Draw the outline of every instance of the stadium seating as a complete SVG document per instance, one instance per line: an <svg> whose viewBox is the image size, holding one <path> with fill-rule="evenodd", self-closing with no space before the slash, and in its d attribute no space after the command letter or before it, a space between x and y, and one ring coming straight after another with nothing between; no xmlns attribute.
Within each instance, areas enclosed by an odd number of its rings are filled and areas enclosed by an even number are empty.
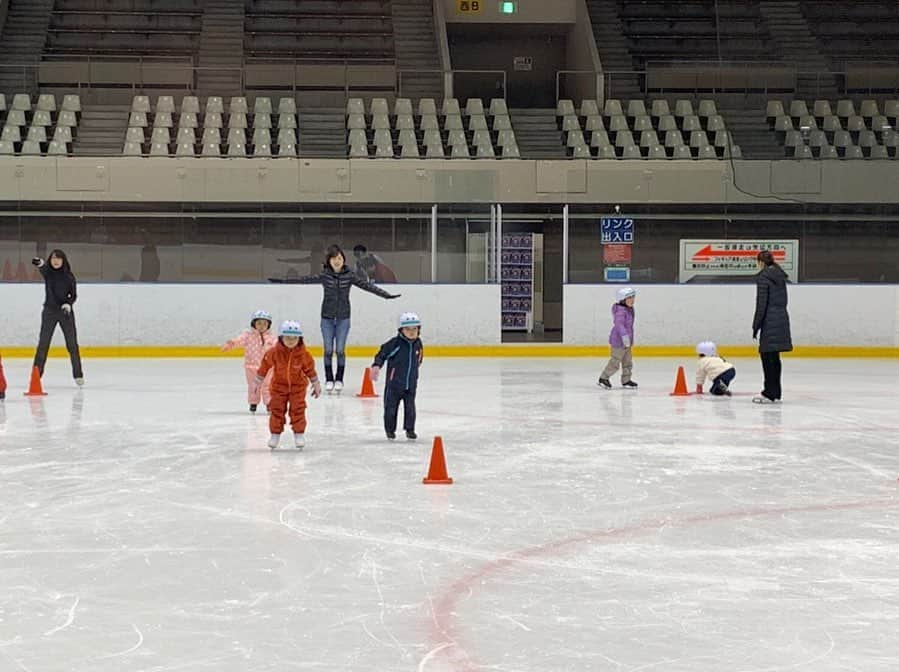
<svg viewBox="0 0 899 672"><path fill-rule="evenodd" d="M63 96L59 104L55 95L44 93L35 98L25 93L0 94L0 150L0 154L46 155L63 156L71 154L73 141L76 136L81 108L80 96L71 94Z"/></svg>

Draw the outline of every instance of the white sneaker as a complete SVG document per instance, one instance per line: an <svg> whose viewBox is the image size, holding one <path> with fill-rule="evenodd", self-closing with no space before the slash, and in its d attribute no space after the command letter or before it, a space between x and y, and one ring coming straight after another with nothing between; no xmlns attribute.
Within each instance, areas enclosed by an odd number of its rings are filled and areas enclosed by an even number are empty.
<svg viewBox="0 0 899 672"><path fill-rule="evenodd" d="M84 385L84 378L75 378L75 383L80 387Z"/></svg>
<svg viewBox="0 0 899 672"><path fill-rule="evenodd" d="M335 383L332 381L327 381L325 384L325 391L328 393L332 392L335 388Z"/></svg>
<svg viewBox="0 0 899 672"><path fill-rule="evenodd" d="M305 445L305 439L304 434L295 434L294 438L295 440L295 446L298 450L302 450Z"/></svg>
<svg viewBox="0 0 899 672"><path fill-rule="evenodd" d="M761 394L759 394L752 398L753 403L760 404L776 404L777 401L769 398Z"/></svg>
<svg viewBox="0 0 899 672"><path fill-rule="evenodd" d="M273 450L277 448L279 444L280 438L280 434L272 434L268 442L268 447Z"/></svg>
<svg viewBox="0 0 899 672"><path fill-rule="evenodd" d="M334 384L334 390L338 393L342 392L344 385L343 381L336 381Z"/></svg>

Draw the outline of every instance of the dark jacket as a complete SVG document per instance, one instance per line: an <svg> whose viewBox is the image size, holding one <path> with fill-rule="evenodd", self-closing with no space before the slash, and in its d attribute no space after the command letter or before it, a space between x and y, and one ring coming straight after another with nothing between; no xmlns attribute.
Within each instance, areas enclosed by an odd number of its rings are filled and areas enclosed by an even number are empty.
<svg viewBox="0 0 899 672"><path fill-rule="evenodd" d="M48 260L38 268L44 280L45 286L45 298L44 307L48 308L59 309L65 304L73 305L77 299L77 285L75 277L69 266L68 261L64 261L63 266L59 269L54 269Z"/></svg>
<svg viewBox="0 0 899 672"><path fill-rule="evenodd" d="M404 390L416 390L419 372L423 357L423 345L420 337L410 341L401 332L398 335L383 344L374 359L374 366L382 367L387 363L386 386Z"/></svg>
<svg viewBox="0 0 899 672"><path fill-rule="evenodd" d="M321 311L321 317L328 319L348 319L351 314L349 296L350 290L353 285L383 298L394 298L394 295L359 277L346 266L336 273L329 265L320 273L286 281L290 283L305 284L321 284L324 290Z"/></svg>
<svg viewBox="0 0 899 672"><path fill-rule="evenodd" d="M756 275L757 293L755 314L753 321L753 338L760 332L759 352L787 352L793 350L789 317L787 310L787 275L778 265L771 265L764 268Z"/></svg>

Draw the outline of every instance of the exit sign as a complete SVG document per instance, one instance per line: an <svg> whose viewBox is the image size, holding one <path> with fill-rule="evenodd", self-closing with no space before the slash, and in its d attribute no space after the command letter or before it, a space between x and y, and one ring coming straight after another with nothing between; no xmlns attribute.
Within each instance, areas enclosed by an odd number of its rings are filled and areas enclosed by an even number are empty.
<svg viewBox="0 0 899 672"><path fill-rule="evenodd" d="M512 14L516 13L517 9L517 2L507 0L500 2L500 14Z"/></svg>

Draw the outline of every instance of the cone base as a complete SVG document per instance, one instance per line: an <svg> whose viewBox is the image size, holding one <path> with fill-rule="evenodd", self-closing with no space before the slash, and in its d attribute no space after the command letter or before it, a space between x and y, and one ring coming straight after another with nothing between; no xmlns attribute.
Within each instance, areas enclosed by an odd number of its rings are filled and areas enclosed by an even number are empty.
<svg viewBox="0 0 899 672"><path fill-rule="evenodd" d="M377 394L367 394L357 393L355 396L358 398L377 398L380 396Z"/></svg>
<svg viewBox="0 0 899 672"><path fill-rule="evenodd" d="M670 395L668 396L689 396L692 394L688 392L673 392L668 394Z"/></svg>
<svg viewBox="0 0 899 672"><path fill-rule="evenodd" d="M453 480L452 478L442 479L435 479L423 478L422 483L425 484L441 484L445 485L452 484Z"/></svg>
<svg viewBox="0 0 899 672"><path fill-rule="evenodd" d="M29 397L48 396L48 393L44 392L26 392L23 396Z"/></svg>

